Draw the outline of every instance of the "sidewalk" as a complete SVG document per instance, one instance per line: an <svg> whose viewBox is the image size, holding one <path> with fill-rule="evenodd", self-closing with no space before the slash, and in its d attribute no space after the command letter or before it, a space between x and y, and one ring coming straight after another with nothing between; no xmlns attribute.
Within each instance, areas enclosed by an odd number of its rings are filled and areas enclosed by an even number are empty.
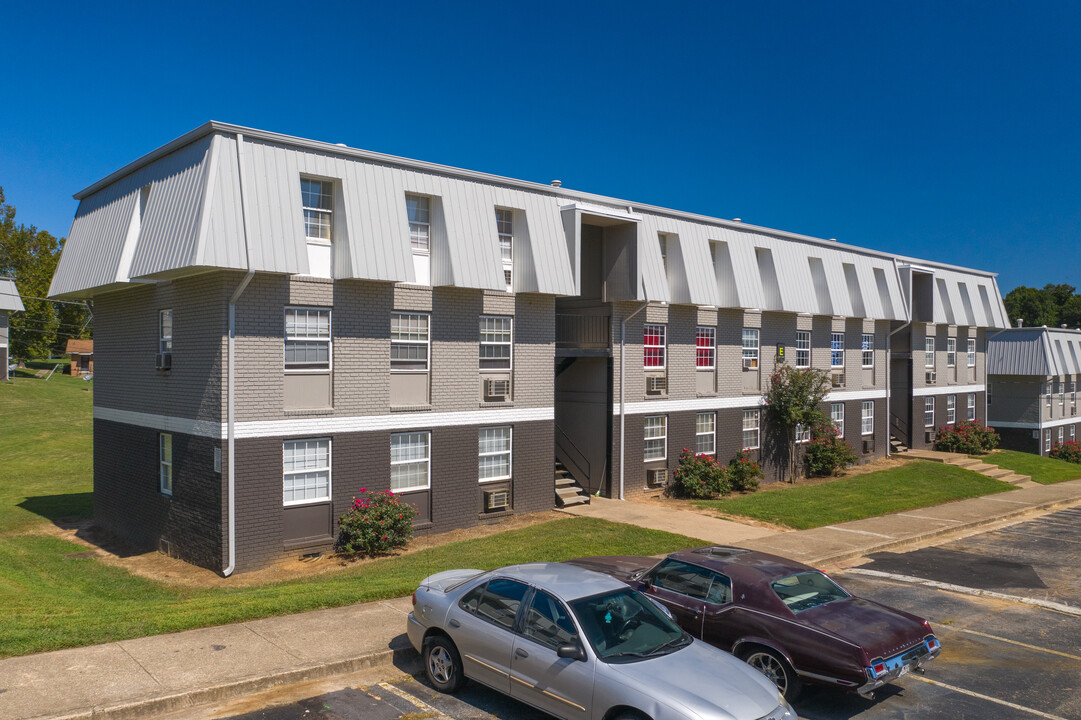
<svg viewBox="0 0 1081 720"><path fill-rule="evenodd" d="M277 686L349 673L393 660L397 653L412 653L404 634L409 597L15 658L0 661L0 719L58 718L122 720L151 717L209 702L252 693ZM598 499L567 512L680 533L717 544L737 544L822 566L872 553L928 540L940 535L964 532L1032 513L1081 503L1081 480L1047 486L1035 485L1006 493L804 531L777 533L691 512L657 506Z"/></svg>

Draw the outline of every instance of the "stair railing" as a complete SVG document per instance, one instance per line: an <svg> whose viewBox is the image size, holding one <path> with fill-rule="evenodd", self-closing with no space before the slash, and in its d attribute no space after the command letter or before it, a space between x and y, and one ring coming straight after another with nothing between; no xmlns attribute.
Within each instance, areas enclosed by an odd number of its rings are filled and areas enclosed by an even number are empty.
<svg viewBox="0 0 1081 720"><path fill-rule="evenodd" d="M587 495L587 504L592 495L591 478L591 466L585 455L570 438L559 426L555 424L555 459L563 464L577 482L582 485L582 477L586 478L584 485Z"/></svg>

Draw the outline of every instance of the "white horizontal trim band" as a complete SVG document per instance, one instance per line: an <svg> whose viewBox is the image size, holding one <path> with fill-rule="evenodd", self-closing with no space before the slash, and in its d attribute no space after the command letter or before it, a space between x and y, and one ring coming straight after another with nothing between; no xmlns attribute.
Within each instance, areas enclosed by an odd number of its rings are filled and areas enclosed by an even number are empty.
<svg viewBox="0 0 1081 720"><path fill-rule="evenodd" d="M731 409L751 409L764 407L764 395L747 395L732 397L704 397L685 400L657 400L625 403L625 413L629 415L640 414L658 414L689 411L701 411ZM860 390L830 392L825 398L825 402L834 402L881 399L886 398L886 389ZM613 414L618 416L620 412L619 402L613 404Z"/></svg>
<svg viewBox="0 0 1081 720"><path fill-rule="evenodd" d="M1038 429L1051 428L1081 423L1081 415L1063 419L1035 422L1018 422L996 421L988 420L986 424L991 427L996 427L1022 429Z"/></svg>
<svg viewBox="0 0 1081 720"><path fill-rule="evenodd" d="M380 431L459 426L508 424L525 422L550 421L554 419L554 407L515 408L452 412L422 412L367 416L293 418L280 420L235 422L235 438L242 439L356 432ZM193 435L215 439L225 439L227 435L227 424L130 411L96 406L93 418L151 428L161 431Z"/></svg>
<svg viewBox="0 0 1081 720"><path fill-rule="evenodd" d="M931 387L913 388L912 393L913 397L932 396L965 393L984 392L987 387L983 384L973 384L971 385L948 385Z"/></svg>

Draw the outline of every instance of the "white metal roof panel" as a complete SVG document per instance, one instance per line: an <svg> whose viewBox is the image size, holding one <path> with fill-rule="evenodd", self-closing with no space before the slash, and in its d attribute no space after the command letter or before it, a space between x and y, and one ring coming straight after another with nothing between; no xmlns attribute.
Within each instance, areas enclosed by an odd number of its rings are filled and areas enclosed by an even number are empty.
<svg viewBox="0 0 1081 720"><path fill-rule="evenodd" d="M987 372L992 375L1057 376L1081 374L1081 331L1066 329L1034 328L1010 328L989 337L987 352Z"/></svg>
<svg viewBox="0 0 1081 720"><path fill-rule="evenodd" d="M0 277L0 311L9 312L21 312L25 309L14 281L10 278Z"/></svg>

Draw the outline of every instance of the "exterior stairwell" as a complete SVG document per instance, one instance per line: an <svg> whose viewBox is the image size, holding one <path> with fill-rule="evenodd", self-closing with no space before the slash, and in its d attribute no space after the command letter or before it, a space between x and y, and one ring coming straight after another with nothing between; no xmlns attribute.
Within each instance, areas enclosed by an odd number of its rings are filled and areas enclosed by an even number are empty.
<svg viewBox="0 0 1081 720"><path fill-rule="evenodd" d="M573 478L562 462L556 460L555 465L555 492L557 507L564 507L588 503L589 499L588 495L578 482Z"/></svg>
<svg viewBox="0 0 1081 720"><path fill-rule="evenodd" d="M891 455L901 453L908 452L909 448L898 438L891 434L889 439Z"/></svg>

